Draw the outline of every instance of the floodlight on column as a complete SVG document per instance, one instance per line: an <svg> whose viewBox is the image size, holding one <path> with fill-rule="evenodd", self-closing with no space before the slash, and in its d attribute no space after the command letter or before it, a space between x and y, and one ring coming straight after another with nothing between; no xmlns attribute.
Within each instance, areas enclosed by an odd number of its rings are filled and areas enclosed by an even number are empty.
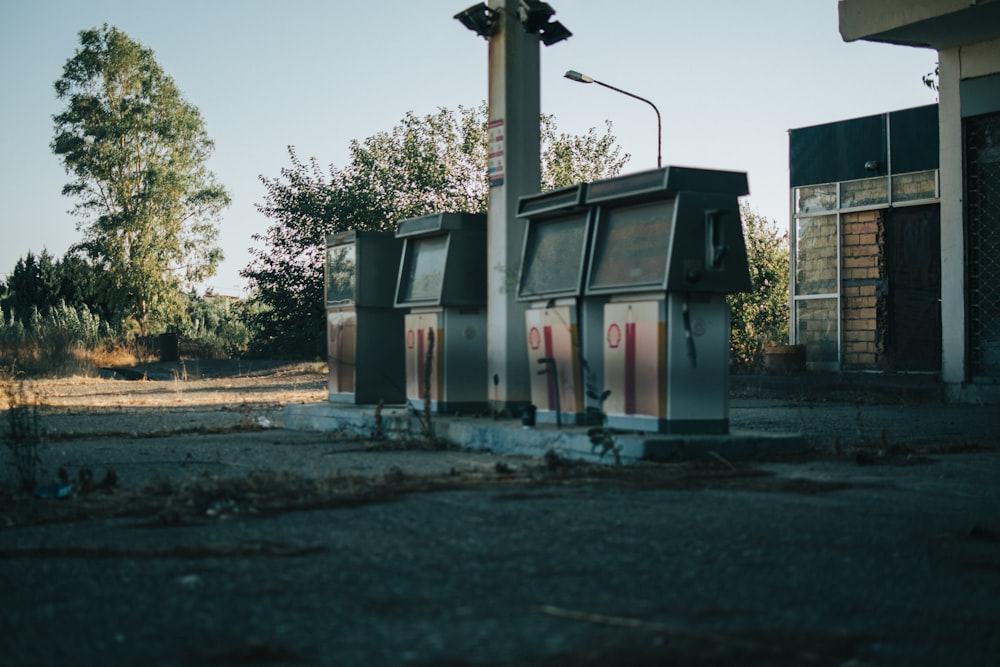
<svg viewBox="0 0 1000 667"><path fill-rule="evenodd" d="M561 22L555 21L546 24L542 29L540 36L543 43L548 46L569 38L572 34Z"/></svg>
<svg viewBox="0 0 1000 667"><path fill-rule="evenodd" d="M542 42L547 46L551 45L568 38L573 34L564 25L557 21L550 21L551 17L556 13L552 6L539 0L520 0L518 12L518 17L525 31L531 34L538 34Z"/></svg>
<svg viewBox="0 0 1000 667"><path fill-rule="evenodd" d="M454 16L462 25L476 33L477 35L488 38L497 32L499 25L494 11L488 8L485 3L481 3L471 6Z"/></svg>

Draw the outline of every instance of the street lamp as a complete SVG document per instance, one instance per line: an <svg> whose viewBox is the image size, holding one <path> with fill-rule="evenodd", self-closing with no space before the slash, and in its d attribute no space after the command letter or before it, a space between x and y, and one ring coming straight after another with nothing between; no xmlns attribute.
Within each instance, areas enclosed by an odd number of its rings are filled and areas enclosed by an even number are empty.
<svg viewBox="0 0 1000 667"><path fill-rule="evenodd" d="M565 72L565 78L582 83L595 83L599 85L625 95L644 102L652 107L656 114L658 128L657 151L657 167L662 167L662 122L660 112L654 103L647 99L616 87L597 80L585 74L572 70Z"/></svg>

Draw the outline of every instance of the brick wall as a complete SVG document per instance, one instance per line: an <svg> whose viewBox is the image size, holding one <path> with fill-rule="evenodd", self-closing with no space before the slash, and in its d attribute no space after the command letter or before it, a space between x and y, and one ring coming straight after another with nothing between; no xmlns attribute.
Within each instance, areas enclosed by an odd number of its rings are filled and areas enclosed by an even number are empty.
<svg viewBox="0 0 1000 667"><path fill-rule="evenodd" d="M799 219L798 224L796 280L796 290L799 295L830 293L836 293L837 259L837 237L836 230L837 220L834 214Z"/></svg>
<svg viewBox="0 0 1000 667"><path fill-rule="evenodd" d="M876 370L884 368L886 360L885 350L887 323L885 260L884 248L885 236L885 210L875 210L842 215L841 224L841 368L845 370Z"/></svg>

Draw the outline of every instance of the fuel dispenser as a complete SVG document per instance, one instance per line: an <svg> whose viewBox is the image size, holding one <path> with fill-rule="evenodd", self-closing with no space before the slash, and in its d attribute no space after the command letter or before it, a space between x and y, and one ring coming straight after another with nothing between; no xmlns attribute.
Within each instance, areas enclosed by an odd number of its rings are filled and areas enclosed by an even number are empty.
<svg viewBox="0 0 1000 667"><path fill-rule="evenodd" d="M390 232L369 232L349 231L327 236L325 267L325 289L330 402L402 404L405 399L405 371L403 353L398 342L403 333L403 314L394 308L395 279L403 244Z"/></svg>
<svg viewBox="0 0 1000 667"><path fill-rule="evenodd" d="M592 300L582 303L584 277L593 220L585 203L586 183L557 190L523 197L518 202L518 217L527 219L518 286L518 299L530 303L525 318L531 381L531 399L536 408L537 422L579 425L587 423L587 392L596 390L602 385L601 348L602 302Z"/></svg>
<svg viewBox="0 0 1000 667"><path fill-rule="evenodd" d="M746 173L670 167L590 183L585 202L597 213L585 294L610 298L604 306L603 337L604 386L611 391L604 405L609 426L667 433L727 433L730 320L725 294L750 289L749 274L737 198L748 193Z"/></svg>
<svg viewBox="0 0 1000 667"><path fill-rule="evenodd" d="M423 410L428 400L431 410L440 413L468 412L485 410L487 403L487 245L486 218L484 214L440 213L401 221L395 235L404 242L396 289L395 307L409 309L404 318L406 398L416 409Z"/></svg>

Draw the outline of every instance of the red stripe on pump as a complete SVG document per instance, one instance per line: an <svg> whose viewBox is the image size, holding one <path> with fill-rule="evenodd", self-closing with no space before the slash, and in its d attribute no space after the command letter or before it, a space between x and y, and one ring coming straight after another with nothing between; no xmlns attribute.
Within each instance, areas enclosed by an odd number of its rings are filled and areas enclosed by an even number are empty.
<svg viewBox="0 0 1000 667"><path fill-rule="evenodd" d="M557 379L552 371L554 370L553 365L548 365L549 372L547 375L547 390L548 410L556 410L555 400L556 384ZM544 357L552 357L553 344L552 329L550 325L543 326L544 350Z"/></svg>
<svg viewBox="0 0 1000 667"><path fill-rule="evenodd" d="M636 324L633 322L626 322L625 327L625 357L624 398L625 406L624 410L625 414L635 414L636 408Z"/></svg>
<svg viewBox="0 0 1000 667"><path fill-rule="evenodd" d="M336 353L337 357L336 364L337 386L338 392L344 392L344 384L343 375L345 371L345 366L343 362L343 342L344 328L342 322L337 324L337 330Z"/></svg>
<svg viewBox="0 0 1000 667"><path fill-rule="evenodd" d="M425 386L427 386L426 377L426 370L424 361L425 357L425 341L424 330L421 328L417 330L417 350L416 359L418 384L417 391L417 395L422 397L425 400L429 400L430 396L421 396Z"/></svg>

